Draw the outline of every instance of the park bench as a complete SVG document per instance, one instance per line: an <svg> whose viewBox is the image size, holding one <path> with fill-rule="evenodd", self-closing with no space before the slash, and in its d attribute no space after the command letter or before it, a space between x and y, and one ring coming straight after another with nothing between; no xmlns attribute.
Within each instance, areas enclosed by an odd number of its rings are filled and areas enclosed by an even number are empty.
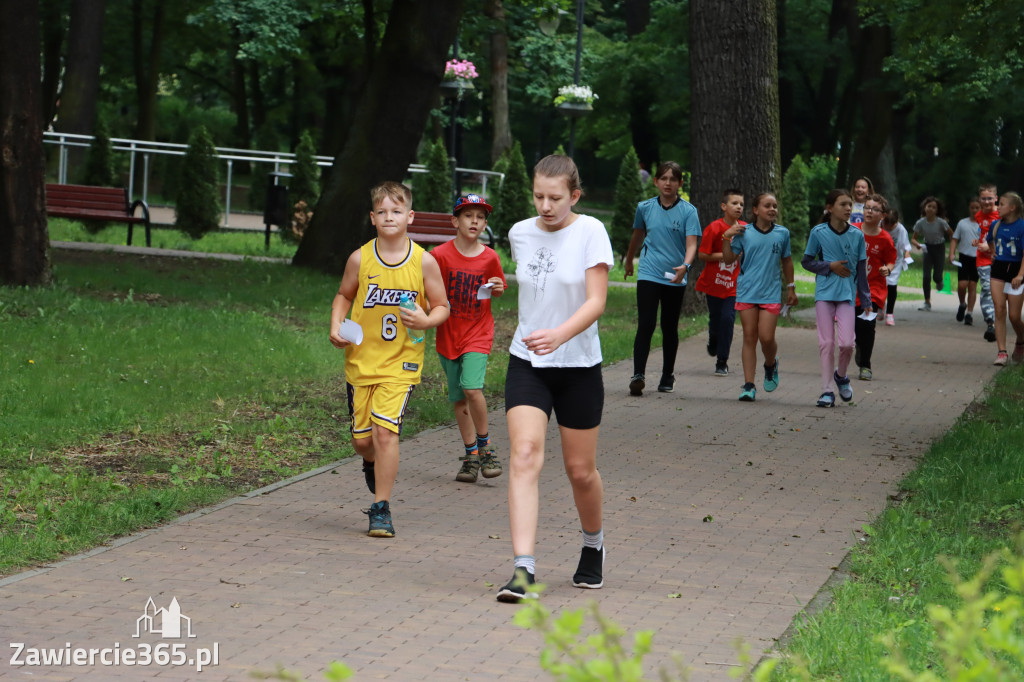
<svg viewBox="0 0 1024 682"><path fill-rule="evenodd" d="M139 200L129 204L127 189L81 185L51 184L47 183L46 188L46 211L49 216L81 220L93 220L128 223L127 244L131 246L134 226L138 224L145 225L146 246L151 246L151 228L149 208L145 201ZM142 216L134 216L137 207L142 207Z"/></svg>
<svg viewBox="0 0 1024 682"><path fill-rule="evenodd" d="M455 237L457 231L452 222L452 214L444 213L420 211L415 211L413 222L407 226L407 233L410 239L422 246L431 246L447 242ZM493 232L489 225L485 227L486 239L486 244L494 246L495 240Z"/></svg>

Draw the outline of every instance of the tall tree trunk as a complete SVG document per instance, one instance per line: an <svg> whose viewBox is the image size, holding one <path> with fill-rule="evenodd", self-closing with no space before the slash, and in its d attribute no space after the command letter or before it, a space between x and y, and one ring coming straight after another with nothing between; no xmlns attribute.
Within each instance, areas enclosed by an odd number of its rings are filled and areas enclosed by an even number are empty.
<svg viewBox="0 0 1024 682"><path fill-rule="evenodd" d="M628 85L630 89L629 106L629 122L632 143L640 161L653 174L656 169L652 166L661 160L659 156L659 143L656 126L652 123L651 110L656 98L654 85L643 77L631 79ZM629 40L633 43L644 34L649 24L651 15L650 0L626 0L625 7L626 32ZM647 49L641 38L641 49Z"/></svg>
<svg viewBox="0 0 1024 682"><path fill-rule="evenodd" d="M775 0L737 0L728 4L710 0L690 0L692 190L691 200L697 208L703 225L719 216L719 197L723 190L733 187L743 189L749 205L755 195L763 191L777 191L781 184ZM688 286L683 309L691 313L703 310L703 304ZM744 49L722 50L721 45L742 45ZM688 280L696 281L696 268ZM736 93L744 93L738 101Z"/></svg>
<svg viewBox="0 0 1024 682"><path fill-rule="evenodd" d="M47 250L49 245L44 201L44 160L42 140L42 113L41 66L39 44L40 13L38 0L3 0L0 4L0 282L6 285L23 286L36 286L48 284L52 278Z"/></svg>
<svg viewBox="0 0 1024 682"><path fill-rule="evenodd" d="M502 0L486 0L484 12L493 22L490 38L491 94L491 102L493 129L491 152L491 160L492 166L506 150L510 149L513 143L510 124L507 77L508 77L508 38L505 14Z"/></svg>
<svg viewBox="0 0 1024 682"><path fill-rule="evenodd" d="M68 35L67 64L61 96L60 117L56 124L56 129L62 132L88 135L93 133L96 117L97 97L99 85L105 0L72 0ZM69 176L76 179L85 157L84 150L72 147L69 157Z"/></svg>
<svg viewBox="0 0 1024 682"><path fill-rule="evenodd" d="M65 33L61 0L41 0L42 30L43 73L42 78L42 125L45 130L52 124L57 113L57 100L62 68L61 63Z"/></svg>
<svg viewBox="0 0 1024 682"><path fill-rule="evenodd" d="M876 191L894 197L898 189L892 184L895 180L894 159L891 148L891 137L893 121L893 111L898 99L896 91L887 85L883 68L884 60L893 53L889 26L875 25L861 27L859 15L853 18L849 27L852 45L857 46L859 103L862 125L857 130L854 140L849 170L849 181L848 186L852 185L852 179L862 175L871 176ZM890 149L889 157L883 157L883 151L888 145Z"/></svg>
<svg viewBox="0 0 1024 682"><path fill-rule="evenodd" d="M161 0L154 2L152 18L148 21L145 16L145 0L132 0L134 73L138 106L138 117L135 135L139 140L155 140L156 106L161 50L164 36L163 23L165 12L165 3ZM147 32L150 38L148 47L143 43Z"/></svg>
<svg viewBox="0 0 1024 682"><path fill-rule="evenodd" d="M357 108L353 127L326 183L310 224L292 263L340 275L350 253L370 238L368 190L383 180L399 180L405 177L409 163L413 161L430 110L435 102L448 50L455 37L463 4L462 0L393 0L380 53L375 58L366 88Z"/></svg>

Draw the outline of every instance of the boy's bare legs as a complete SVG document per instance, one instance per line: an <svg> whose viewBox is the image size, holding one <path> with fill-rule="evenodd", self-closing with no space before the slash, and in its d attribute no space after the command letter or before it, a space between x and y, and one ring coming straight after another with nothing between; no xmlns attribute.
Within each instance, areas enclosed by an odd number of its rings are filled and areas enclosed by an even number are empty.
<svg viewBox="0 0 1024 682"><path fill-rule="evenodd" d="M966 313L972 313L974 308L977 296L977 287L978 283L975 281L970 281L967 285L968 290L967 305Z"/></svg>
<svg viewBox="0 0 1024 682"><path fill-rule="evenodd" d="M462 429L462 424L460 421L460 431L462 431L464 442L468 443L475 441L477 435L487 435L489 432L488 417L486 401L482 389L465 389L464 392L466 397L465 405L468 409L468 415L470 418L470 427L476 431L471 432L467 438L467 431Z"/></svg>
<svg viewBox="0 0 1024 682"><path fill-rule="evenodd" d="M376 485L375 502L390 500L391 495L399 466L399 437L397 433L375 423L372 426L372 436L374 456Z"/></svg>
<svg viewBox="0 0 1024 682"><path fill-rule="evenodd" d="M544 444L548 418L544 411L535 407L523 405L511 408L507 413L510 448L510 476L508 494L511 535L514 555L519 556L534 556L538 517L539 501L538 482L544 459Z"/></svg>
<svg viewBox="0 0 1024 682"><path fill-rule="evenodd" d="M603 483L596 465L596 455L599 427L583 430L560 427L561 440L565 470L571 484L574 498L582 529L588 533L596 533L603 529Z"/></svg>

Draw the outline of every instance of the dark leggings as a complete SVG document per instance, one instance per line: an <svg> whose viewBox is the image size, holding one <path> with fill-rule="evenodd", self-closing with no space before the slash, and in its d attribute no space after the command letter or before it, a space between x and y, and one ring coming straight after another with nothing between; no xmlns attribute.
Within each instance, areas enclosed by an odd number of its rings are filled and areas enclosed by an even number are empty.
<svg viewBox="0 0 1024 682"><path fill-rule="evenodd" d="M893 314L895 304L897 297L898 289L898 285L887 285L886 314Z"/></svg>
<svg viewBox="0 0 1024 682"><path fill-rule="evenodd" d="M729 358L735 323L735 296L720 298L708 294L706 298L709 314L709 345L713 351L717 348L717 360L719 364L726 364Z"/></svg>
<svg viewBox="0 0 1024 682"><path fill-rule="evenodd" d="M858 367L871 369L871 359L875 342L877 317L870 321L863 320L860 316L863 312L862 306L857 306L855 310L856 315L855 320L855 342L858 358ZM873 309L877 312L880 308L876 307Z"/></svg>
<svg viewBox="0 0 1024 682"><path fill-rule="evenodd" d="M685 287L664 285L640 279L637 283L638 326L634 344L634 374L644 374L656 325L659 303L661 307L660 325L663 337L663 374L668 375L673 373L678 346L678 325Z"/></svg>
<svg viewBox="0 0 1024 682"><path fill-rule="evenodd" d="M930 286L933 280L937 291L942 290L943 270L946 254L944 242L943 244L927 244L923 260L923 293L926 301L930 301L930 295L931 291Z"/></svg>

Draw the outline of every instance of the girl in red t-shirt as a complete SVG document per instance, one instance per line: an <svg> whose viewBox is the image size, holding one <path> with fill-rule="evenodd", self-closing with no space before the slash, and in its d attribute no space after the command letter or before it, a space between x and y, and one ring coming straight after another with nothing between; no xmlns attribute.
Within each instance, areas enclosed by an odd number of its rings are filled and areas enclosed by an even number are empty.
<svg viewBox="0 0 1024 682"><path fill-rule="evenodd" d="M885 198L878 194L872 194L866 198L864 206L864 221L861 227L864 234L867 257L867 277L873 311L884 311L887 292L887 277L895 267L897 252L891 235L881 228L881 221L888 211L888 204ZM864 309L858 296L855 321L855 360L860 369L859 378L869 382L872 378L871 359L875 341L876 317L868 321L861 317Z"/></svg>

